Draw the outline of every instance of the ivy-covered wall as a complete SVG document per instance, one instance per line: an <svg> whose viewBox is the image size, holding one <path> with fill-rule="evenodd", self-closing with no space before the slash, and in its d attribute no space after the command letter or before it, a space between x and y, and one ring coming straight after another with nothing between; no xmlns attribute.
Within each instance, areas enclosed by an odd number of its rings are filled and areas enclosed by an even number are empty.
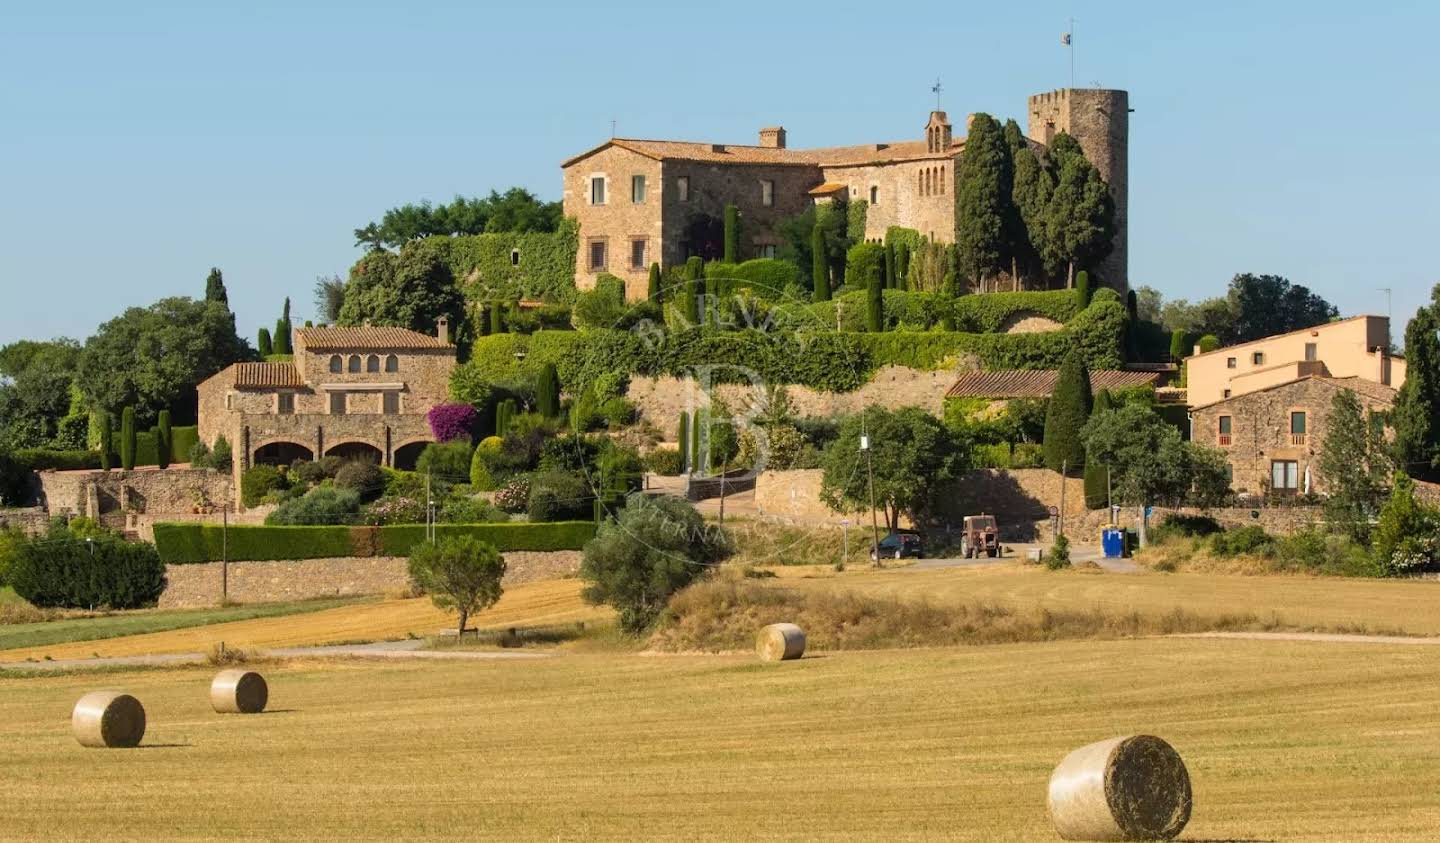
<svg viewBox="0 0 1440 843"><path fill-rule="evenodd" d="M578 225L575 220L568 218L561 221L558 231L551 233L491 233L453 237L433 236L406 245L406 249L433 251L448 267L470 301L529 299L568 303L575 295L574 275L575 257L578 246ZM519 251L518 263L512 262L513 251Z"/></svg>

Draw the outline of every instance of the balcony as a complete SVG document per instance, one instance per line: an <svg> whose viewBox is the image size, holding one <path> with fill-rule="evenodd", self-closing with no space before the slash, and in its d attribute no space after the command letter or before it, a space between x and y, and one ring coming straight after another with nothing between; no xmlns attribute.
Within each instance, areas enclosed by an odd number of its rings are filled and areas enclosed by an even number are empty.
<svg viewBox="0 0 1440 843"><path fill-rule="evenodd" d="M1220 448L1221 447L1230 447L1232 444L1232 434L1218 434Z"/></svg>
<svg viewBox="0 0 1440 843"><path fill-rule="evenodd" d="M1305 446L1307 443L1307 434L1303 433L1292 433L1290 436L1291 444L1294 446Z"/></svg>

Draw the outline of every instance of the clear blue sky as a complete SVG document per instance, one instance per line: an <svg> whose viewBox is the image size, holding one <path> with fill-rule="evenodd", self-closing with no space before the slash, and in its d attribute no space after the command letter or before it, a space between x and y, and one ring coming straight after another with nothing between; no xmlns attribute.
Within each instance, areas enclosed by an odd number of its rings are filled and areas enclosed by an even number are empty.
<svg viewBox="0 0 1440 843"><path fill-rule="evenodd" d="M286 294L306 318L316 275L344 272L357 256L351 232L395 204L522 185L547 198L559 198L560 161L605 139L614 118L619 134L752 143L757 127L783 122L795 147L921 137L935 76L944 78L944 106L958 122L975 110L1023 119L1026 95L1068 84L1068 56L1058 37L1075 16L1076 81L1131 91L1131 277L1176 298L1219 294L1236 271L1271 272L1311 286L1348 313L1385 311L1381 286L1395 289L1394 314L1408 317L1440 278L1434 243L1440 232L1440 64L1433 56L1440 11L1434 3L1222 2L1195 4L1039 1L1024 5L891 2L856 12L843 4L798 2L624 3L389 4L58 2L5 5L0 23L0 340L86 335L121 309L171 295L201 295L208 267L222 267L243 335L274 321Z"/></svg>

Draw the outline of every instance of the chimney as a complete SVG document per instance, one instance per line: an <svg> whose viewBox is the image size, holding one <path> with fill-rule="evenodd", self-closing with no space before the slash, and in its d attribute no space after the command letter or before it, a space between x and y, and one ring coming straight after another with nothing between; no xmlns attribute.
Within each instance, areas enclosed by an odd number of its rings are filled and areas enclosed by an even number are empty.
<svg viewBox="0 0 1440 843"><path fill-rule="evenodd" d="M449 325L447 317L442 316L437 319L437 337L441 343L449 344Z"/></svg>
<svg viewBox="0 0 1440 843"><path fill-rule="evenodd" d="M765 148L786 149L786 130L781 126L762 128L759 132L759 145Z"/></svg>

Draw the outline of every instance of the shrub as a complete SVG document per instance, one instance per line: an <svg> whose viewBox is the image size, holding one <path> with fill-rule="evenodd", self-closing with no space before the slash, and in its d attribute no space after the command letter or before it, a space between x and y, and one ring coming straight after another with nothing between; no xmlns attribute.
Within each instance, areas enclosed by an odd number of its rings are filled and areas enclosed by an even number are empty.
<svg viewBox="0 0 1440 843"><path fill-rule="evenodd" d="M347 460L336 473L334 480L336 488L353 492L359 499L368 500L379 496L385 489L386 479L380 467L363 459Z"/></svg>
<svg viewBox="0 0 1440 843"><path fill-rule="evenodd" d="M443 502L438 518L441 522L459 524L471 524L491 522L505 522L509 520L509 515L496 508L483 498L477 496L453 494Z"/></svg>
<svg viewBox="0 0 1440 843"><path fill-rule="evenodd" d="M136 442L136 423L134 406L124 408L122 414L120 452L122 469L131 470L135 468L137 451Z"/></svg>
<svg viewBox="0 0 1440 843"><path fill-rule="evenodd" d="M1044 459L1043 448L1040 444L1026 443L1020 443L1013 446L1011 459L1013 468L1039 468L1044 466Z"/></svg>
<svg viewBox="0 0 1440 843"><path fill-rule="evenodd" d="M474 407L469 404L440 404L431 408L427 414L428 425L437 442L444 443L462 439L468 443L475 431L480 418Z"/></svg>
<svg viewBox="0 0 1440 843"><path fill-rule="evenodd" d="M656 448L648 453L645 458L645 464L648 471L663 476L679 476L683 471L683 457L678 449L670 448Z"/></svg>
<svg viewBox="0 0 1440 843"><path fill-rule="evenodd" d="M429 477L432 490L437 496L442 495L451 487L469 480L473 452L468 439L458 439L450 442L429 444L419 455L416 465L416 474L422 477Z"/></svg>
<svg viewBox="0 0 1440 843"><path fill-rule="evenodd" d="M76 450L28 449L21 449L14 452L12 457L17 471L68 470L97 469L102 467L101 453L97 451Z"/></svg>
<svg viewBox="0 0 1440 843"><path fill-rule="evenodd" d="M1188 537L1207 537L1223 531L1221 525L1212 517L1200 515L1189 515L1178 513L1171 513L1164 518L1158 529L1172 531L1176 534Z"/></svg>
<svg viewBox="0 0 1440 843"><path fill-rule="evenodd" d="M276 466L261 464L246 470L241 477L241 501L247 508L259 505L264 497L275 491L282 490L289 487L285 477Z"/></svg>
<svg viewBox="0 0 1440 843"><path fill-rule="evenodd" d="M458 612L458 631L463 634L470 615L496 603L503 592L501 582L506 570L506 562L493 545L468 536L458 536L420 545L411 553L408 568L411 580L418 590L429 594L437 608L454 609Z"/></svg>
<svg viewBox="0 0 1440 843"><path fill-rule="evenodd" d="M536 388L537 408L539 413L547 418L558 418L560 411L560 384L555 365L551 363L547 363L542 366Z"/></svg>
<svg viewBox="0 0 1440 843"><path fill-rule="evenodd" d="M616 397L606 400L600 407L600 414L611 429L628 426L633 423L637 415L636 407L632 402L623 397Z"/></svg>
<svg viewBox="0 0 1440 843"><path fill-rule="evenodd" d="M610 605L618 610L621 628L636 634L650 626L659 616L672 594L688 585L704 571L720 562L731 553L731 543L723 530L709 528L690 504L674 497L651 498L638 494L632 495L615 520L603 523L594 539L585 545L580 576L588 582L583 595L589 603Z"/></svg>
<svg viewBox="0 0 1440 843"><path fill-rule="evenodd" d="M1090 305L1093 292L1092 284L1089 272L1081 270L1075 277L1075 287L1074 291L1079 309L1083 309Z"/></svg>
<svg viewBox="0 0 1440 843"><path fill-rule="evenodd" d="M1211 549L1217 556L1229 558L1245 554L1266 555L1272 550L1273 539L1263 528L1255 525L1231 529L1211 535Z"/></svg>
<svg viewBox="0 0 1440 843"><path fill-rule="evenodd" d="M172 456L173 444L173 430L171 420L171 413L167 408L159 412L156 433L156 465L163 470L168 467Z"/></svg>
<svg viewBox="0 0 1440 843"><path fill-rule="evenodd" d="M164 589L165 573L156 549L149 544L125 542L109 533L83 540L63 528L21 545L15 555L9 575L10 583L18 595L39 608L130 609L154 604Z"/></svg>
<svg viewBox="0 0 1440 843"><path fill-rule="evenodd" d="M291 466L289 472L290 477L296 482L311 485L318 484L328 477L323 465L315 461L297 460Z"/></svg>
<svg viewBox="0 0 1440 843"><path fill-rule="evenodd" d="M589 514L595 494L586 480L578 475L561 471L551 471L533 475L531 482L527 511L532 522L543 522L581 519Z"/></svg>
<svg viewBox="0 0 1440 843"><path fill-rule="evenodd" d="M21 547L28 539L18 528L0 527L0 587L6 586L9 582L9 572Z"/></svg>
<svg viewBox="0 0 1440 843"><path fill-rule="evenodd" d="M872 277L883 279L883 272L885 249L881 244L862 242L851 247L847 252L844 278L846 287L856 290L866 290Z"/></svg>
<svg viewBox="0 0 1440 843"><path fill-rule="evenodd" d="M1057 536L1052 546L1044 556L1044 563L1046 568L1052 570L1059 570L1071 567L1069 540L1064 534Z"/></svg>
<svg viewBox="0 0 1440 843"><path fill-rule="evenodd" d="M517 513L527 511L530 495L530 481L528 477L518 476L509 480L494 496L494 504L506 513Z"/></svg>
<svg viewBox="0 0 1440 843"><path fill-rule="evenodd" d="M354 489L331 486L320 486L309 491L299 498L283 502L268 516L265 523L274 526L330 525L348 524L354 522L362 498ZM354 463L362 466L368 463Z"/></svg>
<svg viewBox="0 0 1440 843"><path fill-rule="evenodd" d="M373 526L422 523L426 520L424 500L418 496L405 495L383 497L364 506L358 514L357 522Z"/></svg>

